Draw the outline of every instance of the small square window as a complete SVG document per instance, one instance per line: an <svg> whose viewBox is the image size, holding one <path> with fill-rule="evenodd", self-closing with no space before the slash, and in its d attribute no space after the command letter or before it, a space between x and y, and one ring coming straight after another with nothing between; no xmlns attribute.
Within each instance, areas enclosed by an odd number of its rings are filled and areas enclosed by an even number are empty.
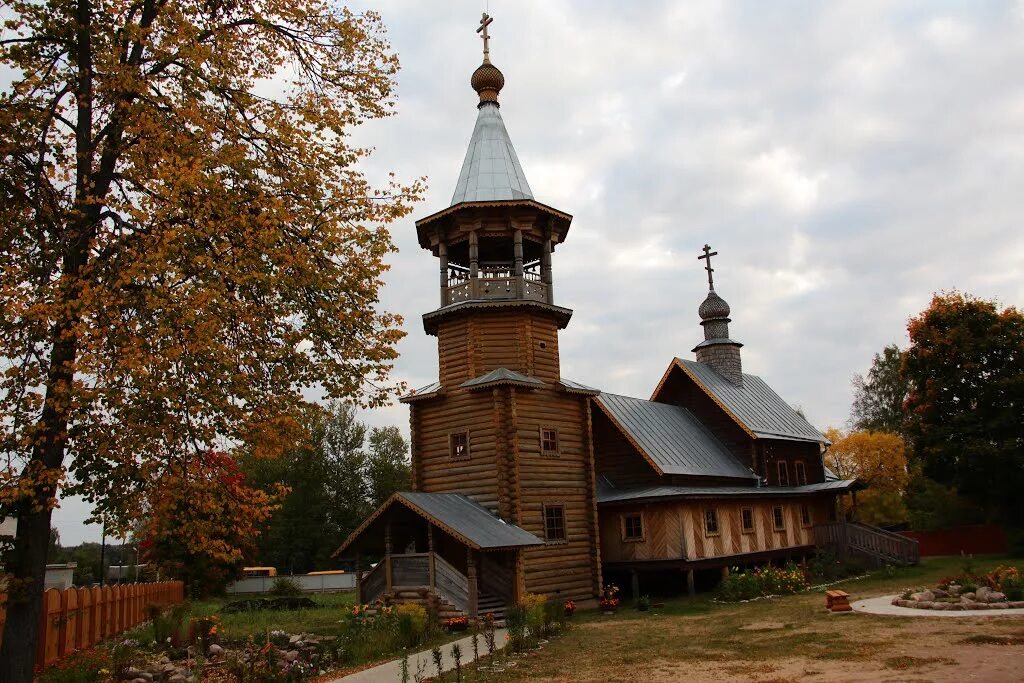
<svg viewBox="0 0 1024 683"><path fill-rule="evenodd" d="M773 523L775 531L782 531L786 529L784 510L782 506L775 506L773 509Z"/></svg>
<svg viewBox="0 0 1024 683"><path fill-rule="evenodd" d="M465 431L450 434L449 438L450 456L453 459L467 459L470 457L469 440L469 431Z"/></svg>
<svg viewBox="0 0 1024 683"><path fill-rule="evenodd" d="M810 508L806 503L801 506L801 525L804 527L810 527L812 524L812 518Z"/></svg>
<svg viewBox="0 0 1024 683"><path fill-rule="evenodd" d="M642 516L641 514L627 514L622 516L623 541L643 541L644 539Z"/></svg>
<svg viewBox="0 0 1024 683"><path fill-rule="evenodd" d="M741 508L741 521L743 533L754 533L754 521L753 510L749 507Z"/></svg>
<svg viewBox="0 0 1024 683"><path fill-rule="evenodd" d="M796 484L801 486L807 484L806 474L806 470L804 462L795 462L795 470Z"/></svg>
<svg viewBox="0 0 1024 683"><path fill-rule="evenodd" d="M558 445L558 430L553 428L541 427L541 450L543 455L557 455L559 452Z"/></svg>
<svg viewBox="0 0 1024 683"><path fill-rule="evenodd" d="M551 505L545 504L543 508L545 535L545 540L549 542L564 542L566 539L564 505Z"/></svg>
<svg viewBox="0 0 1024 683"><path fill-rule="evenodd" d="M778 486L789 486L789 476L788 463L785 461L780 461L777 463L778 475Z"/></svg>
<svg viewBox="0 0 1024 683"><path fill-rule="evenodd" d="M704 511L705 532L707 536L714 536L719 534L719 528L717 510L713 508L709 508Z"/></svg>

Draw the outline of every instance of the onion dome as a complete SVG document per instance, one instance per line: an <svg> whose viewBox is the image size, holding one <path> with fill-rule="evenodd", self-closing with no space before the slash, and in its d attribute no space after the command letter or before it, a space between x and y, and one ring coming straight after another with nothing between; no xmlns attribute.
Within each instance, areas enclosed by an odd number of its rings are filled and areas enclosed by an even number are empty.
<svg viewBox="0 0 1024 683"><path fill-rule="evenodd" d="M480 103L491 102L497 103L497 96L503 86L505 81L502 72L485 58L485 60L473 73L471 77L471 86L478 94L480 98Z"/></svg>
<svg viewBox="0 0 1024 683"><path fill-rule="evenodd" d="M698 313L702 321L707 321L717 319L727 319L730 314L730 308L727 302L722 298L712 289L707 296L698 309Z"/></svg>

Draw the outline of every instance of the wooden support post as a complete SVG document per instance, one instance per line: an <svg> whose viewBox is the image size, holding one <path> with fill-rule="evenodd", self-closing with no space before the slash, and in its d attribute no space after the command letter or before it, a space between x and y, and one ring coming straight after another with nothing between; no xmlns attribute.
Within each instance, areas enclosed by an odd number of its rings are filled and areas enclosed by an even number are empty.
<svg viewBox="0 0 1024 683"><path fill-rule="evenodd" d="M391 525L389 521L385 526L385 589L388 594L392 591L392 550Z"/></svg>
<svg viewBox="0 0 1024 683"><path fill-rule="evenodd" d="M543 247L541 263L541 277L546 289L546 297L547 303L553 303L552 263L551 259L552 245L551 238L547 237L543 243Z"/></svg>
<svg viewBox="0 0 1024 683"><path fill-rule="evenodd" d="M695 588L695 570L693 569L686 570L687 578L687 590L689 597L694 598L696 593Z"/></svg>
<svg viewBox="0 0 1024 683"><path fill-rule="evenodd" d="M469 593L468 602L468 616L475 619L478 615L478 593L476 564L474 554L472 548L467 548L467 576Z"/></svg>
<svg viewBox="0 0 1024 683"><path fill-rule="evenodd" d="M356 591L356 604L359 605L363 604L362 595L362 587L361 585L363 576L361 560L361 553L357 550L355 555Z"/></svg>
<svg viewBox="0 0 1024 683"><path fill-rule="evenodd" d="M475 279L478 277L479 260L479 254L478 235L476 230L474 230L469 233L469 249L470 271L470 278Z"/></svg>
<svg viewBox="0 0 1024 683"><path fill-rule="evenodd" d="M729 566L725 566L721 568L721 575L723 579L729 577L730 573Z"/></svg>
<svg viewBox="0 0 1024 683"><path fill-rule="evenodd" d="M436 588L436 578L434 544L433 525L428 521L427 531L428 549L428 559L429 585L432 590Z"/></svg>
<svg viewBox="0 0 1024 683"><path fill-rule="evenodd" d="M448 298L448 255L446 242L443 240L438 243L438 253L440 265L440 303L442 307L449 303Z"/></svg>
<svg viewBox="0 0 1024 683"><path fill-rule="evenodd" d="M634 600L638 600L640 596L639 581L638 573L635 569L631 571L631 582L632 596Z"/></svg>
<svg viewBox="0 0 1024 683"><path fill-rule="evenodd" d="M516 292L516 296L521 299L524 295L524 262L523 251L522 230L516 229L513 234L514 236L514 271Z"/></svg>

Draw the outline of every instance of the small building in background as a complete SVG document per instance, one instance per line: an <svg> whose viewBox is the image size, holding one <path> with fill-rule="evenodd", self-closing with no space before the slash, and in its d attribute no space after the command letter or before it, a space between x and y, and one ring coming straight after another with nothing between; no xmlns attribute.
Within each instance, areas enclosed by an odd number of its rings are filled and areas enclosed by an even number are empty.
<svg viewBox="0 0 1024 683"><path fill-rule="evenodd" d="M70 563L54 564L47 564L44 581L44 588L47 590L53 588L60 590L64 590L74 585L74 574L78 565L75 561Z"/></svg>

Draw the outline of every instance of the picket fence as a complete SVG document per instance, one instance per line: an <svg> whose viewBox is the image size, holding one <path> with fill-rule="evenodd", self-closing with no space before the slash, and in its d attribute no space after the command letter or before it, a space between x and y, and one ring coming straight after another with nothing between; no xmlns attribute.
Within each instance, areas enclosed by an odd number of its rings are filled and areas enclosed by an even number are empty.
<svg viewBox="0 0 1024 683"><path fill-rule="evenodd" d="M74 651L91 647L103 639L117 635L148 620L147 606L166 606L184 601L184 584L179 581L164 582L85 588L51 589L44 591L39 640L36 655L36 669L44 669ZM0 637L2 637L5 611L0 603Z"/></svg>

